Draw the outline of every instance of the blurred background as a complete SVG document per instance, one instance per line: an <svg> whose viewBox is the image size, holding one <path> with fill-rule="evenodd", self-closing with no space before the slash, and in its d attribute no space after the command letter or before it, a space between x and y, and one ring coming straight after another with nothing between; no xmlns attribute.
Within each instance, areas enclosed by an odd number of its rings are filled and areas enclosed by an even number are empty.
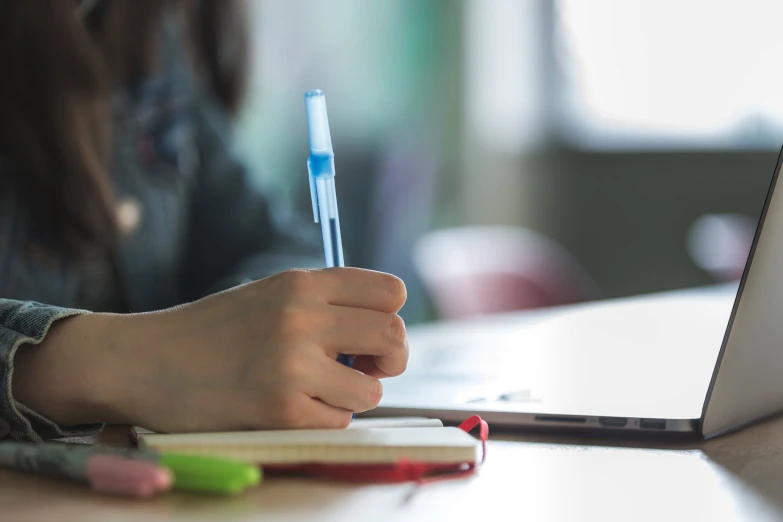
<svg viewBox="0 0 783 522"><path fill-rule="evenodd" d="M251 92L238 124L238 147L257 173L257 183L273 193L281 209L311 215L305 162L308 152L302 93L315 87L326 91L333 137L344 247L351 265L392 272L406 280L410 297L401 315L412 323L735 281L741 274L783 137L783 44L777 25L783 17L783 3L773 0L372 0L253 0L249 4L254 53Z"/></svg>

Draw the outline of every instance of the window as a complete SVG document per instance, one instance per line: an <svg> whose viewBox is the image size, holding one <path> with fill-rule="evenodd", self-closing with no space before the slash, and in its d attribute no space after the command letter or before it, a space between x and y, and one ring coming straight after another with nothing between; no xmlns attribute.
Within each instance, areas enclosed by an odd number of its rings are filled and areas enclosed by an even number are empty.
<svg viewBox="0 0 783 522"><path fill-rule="evenodd" d="M553 116L560 134L573 144L589 148L778 148L783 139L783 2L776 0L558 0L555 10L553 40L557 100Z"/></svg>

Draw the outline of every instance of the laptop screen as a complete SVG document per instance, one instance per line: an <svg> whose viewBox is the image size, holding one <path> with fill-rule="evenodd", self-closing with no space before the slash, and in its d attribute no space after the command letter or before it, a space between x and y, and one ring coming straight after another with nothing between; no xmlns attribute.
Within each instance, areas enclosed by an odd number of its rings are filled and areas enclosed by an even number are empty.
<svg viewBox="0 0 783 522"><path fill-rule="evenodd" d="M701 432L706 437L715 436L783 411L783 378L783 286L783 191L775 190L783 159L783 150L781 150L745 268L706 399L701 421Z"/></svg>

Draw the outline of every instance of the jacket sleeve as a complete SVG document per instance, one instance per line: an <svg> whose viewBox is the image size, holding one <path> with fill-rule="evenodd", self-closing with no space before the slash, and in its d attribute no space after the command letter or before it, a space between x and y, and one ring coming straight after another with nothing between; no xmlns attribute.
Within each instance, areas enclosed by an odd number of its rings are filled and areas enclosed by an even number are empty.
<svg viewBox="0 0 783 522"><path fill-rule="evenodd" d="M232 152L228 140L231 131L228 117L216 104L203 99L194 110L196 141L198 155L197 184L190 211L190 230L184 269L183 291L185 299L194 299L210 293L228 288L249 280L259 279L289 268L319 268L323 266L317 227L291 219L284 220L276 214L268 198L253 185L244 166Z"/></svg>
<svg viewBox="0 0 783 522"><path fill-rule="evenodd" d="M68 427L58 425L26 407L14 399L12 392L13 362L17 350L31 350L44 339L51 325L57 320L87 312L45 305L34 302L26 302L0 298L0 377L2 384L0 391L0 439L7 438L40 442L45 439L85 435L99 430L102 425L91 425Z"/></svg>

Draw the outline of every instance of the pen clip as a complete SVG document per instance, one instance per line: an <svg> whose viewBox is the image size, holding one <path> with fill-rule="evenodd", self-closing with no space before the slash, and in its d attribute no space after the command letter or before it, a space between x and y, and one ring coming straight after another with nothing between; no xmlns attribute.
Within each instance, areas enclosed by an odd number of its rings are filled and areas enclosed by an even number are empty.
<svg viewBox="0 0 783 522"><path fill-rule="evenodd" d="M318 204L317 184L312 172L311 164L311 160L309 158L307 162L308 168L308 175L310 187L311 199L313 208L314 218L315 223L320 223Z"/></svg>

